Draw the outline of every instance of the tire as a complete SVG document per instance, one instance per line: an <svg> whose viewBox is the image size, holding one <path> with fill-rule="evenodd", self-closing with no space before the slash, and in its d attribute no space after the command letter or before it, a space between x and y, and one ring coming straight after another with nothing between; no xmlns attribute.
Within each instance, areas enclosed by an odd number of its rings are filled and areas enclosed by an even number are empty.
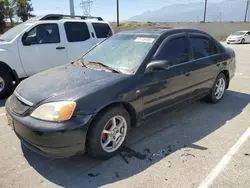
<svg viewBox="0 0 250 188"><path fill-rule="evenodd" d="M103 159L107 159L118 153L125 141L127 137L131 127L131 119L129 114L124 108L120 107L114 107L106 110L102 113L97 116L91 125L89 132L88 130L87 141L87 153L96 158ZM114 124L114 119L113 121L114 118L117 125L117 127L120 123L125 121L125 122L121 128L116 127L114 127L118 129L113 129L113 131L112 132L112 128ZM115 147L114 143L114 139L115 140L119 141L116 145ZM111 133L103 133L104 129ZM123 133L124 136L117 137L118 135ZM106 146L105 148L105 143L110 143ZM115 148L112 148L113 144ZM112 141L109 140L112 139Z"/></svg>
<svg viewBox="0 0 250 188"><path fill-rule="evenodd" d="M5 69L0 68L0 99L4 98L8 96L13 92L14 88L12 75Z"/></svg>
<svg viewBox="0 0 250 188"><path fill-rule="evenodd" d="M241 44L245 44L245 39L243 38L241 42Z"/></svg>
<svg viewBox="0 0 250 188"><path fill-rule="evenodd" d="M227 84L227 80L226 76L222 73L220 73L216 80L212 89L208 97L207 96L208 101L214 104L219 103L217 102L221 101L224 96L226 89ZM220 88L221 89L218 94L219 87L218 89L218 85L220 85L220 83L222 84Z"/></svg>

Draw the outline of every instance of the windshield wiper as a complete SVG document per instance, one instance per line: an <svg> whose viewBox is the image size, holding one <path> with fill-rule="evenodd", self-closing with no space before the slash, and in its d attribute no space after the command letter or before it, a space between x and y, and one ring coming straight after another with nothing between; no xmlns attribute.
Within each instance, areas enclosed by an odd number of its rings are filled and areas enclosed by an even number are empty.
<svg viewBox="0 0 250 188"><path fill-rule="evenodd" d="M103 67L113 72L118 73L122 73L122 72L112 67L111 67L99 62L95 62L89 61L88 64L95 64Z"/></svg>
<svg viewBox="0 0 250 188"><path fill-rule="evenodd" d="M82 59L81 58L79 59L75 62L72 62L72 64L74 64L78 66L87 67Z"/></svg>

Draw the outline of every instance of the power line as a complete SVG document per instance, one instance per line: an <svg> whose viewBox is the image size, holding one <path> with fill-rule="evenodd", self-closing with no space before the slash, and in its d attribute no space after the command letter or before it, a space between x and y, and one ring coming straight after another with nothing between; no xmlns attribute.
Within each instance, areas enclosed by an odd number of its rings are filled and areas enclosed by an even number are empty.
<svg viewBox="0 0 250 188"><path fill-rule="evenodd" d="M91 13L91 9L93 2L92 0L84 0L86 1L82 0L81 0L80 7L81 7L83 12L83 16L89 16L91 15L90 11Z"/></svg>

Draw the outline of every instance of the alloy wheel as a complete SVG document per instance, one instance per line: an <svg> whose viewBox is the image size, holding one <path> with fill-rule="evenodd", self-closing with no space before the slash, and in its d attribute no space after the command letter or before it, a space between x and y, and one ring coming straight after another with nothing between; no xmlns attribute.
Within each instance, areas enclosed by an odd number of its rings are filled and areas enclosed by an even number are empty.
<svg viewBox="0 0 250 188"><path fill-rule="evenodd" d="M113 116L106 124L102 132L101 141L101 145L104 151L110 153L116 151L122 144L126 136L127 132L127 123L124 117L120 116Z"/></svg>
<svg viewBox="0 0 250 188"><path fill-rule="evenodd" d="M0 92L2 92L5 86L5 83L2 77L0 77Z"/></svg>
<svg viewBox="0 0 250 188"><path fill-rule="evenodd" d="M221 78L217 81L215 91L215 97L217 100L221 99L225 91L226 84L224 79L222 78Z"/></svg>

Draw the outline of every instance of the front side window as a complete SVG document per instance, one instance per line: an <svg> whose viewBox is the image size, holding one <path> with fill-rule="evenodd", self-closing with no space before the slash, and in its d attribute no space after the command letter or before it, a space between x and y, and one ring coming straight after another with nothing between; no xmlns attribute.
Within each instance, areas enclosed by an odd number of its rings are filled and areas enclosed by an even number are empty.
<svg viewBox="0 0 250 188"><path fill-rule="evenodd" d="M98 62L113 68L115 68L125 73L131 74L135 72L142 62L142 61L152 47L156 39L156 36L151 36L128 34L118 34L111 37L100 44L93 49L82 58L83 62L88 66L88 62Z"/></svg>
<svg viewBox="0 0 250 188"><path fill-rule="evenodd" d="M47 44L56 43L60 43L60 38L58 26L57 24L42 24L35 27L31 30L29 31L27 36L25 40L27 44Z"/></svg>
<svg viewBox="0 0 250 188"><path fill-rule="evenodd" d="M112 34L113 34L111 29L108 24L104 23L92 23L93 27L95 31L97 39L98 38L106 38L110 36L112 36Z"/></svg>
<svg viewBox="0 0 250 188"><path fill-rule="evenodd" d="M187 37L183 36L184 37L180 37L174 38L170 40L165 44L156 58L158 60L167 60L171 65L175 65L190 61L189 60L189 45Z"/></svg>
<svg viewBox="0 0 250 188"><path fill-rule="evenodd" d="M213 47L212 47L210 39L206 37L195 36L191 36L190 38L191 42L194 55L194 59L197 59L207 57L213 54Z"/></svg>
<svg viewBox="0 0 250 188"><path fill-rule="evenodd" d="M80 42L88 40L90 38L90 34L86 23L84 22L67 22L64 24L67 38L68 42Z"/></svg>

